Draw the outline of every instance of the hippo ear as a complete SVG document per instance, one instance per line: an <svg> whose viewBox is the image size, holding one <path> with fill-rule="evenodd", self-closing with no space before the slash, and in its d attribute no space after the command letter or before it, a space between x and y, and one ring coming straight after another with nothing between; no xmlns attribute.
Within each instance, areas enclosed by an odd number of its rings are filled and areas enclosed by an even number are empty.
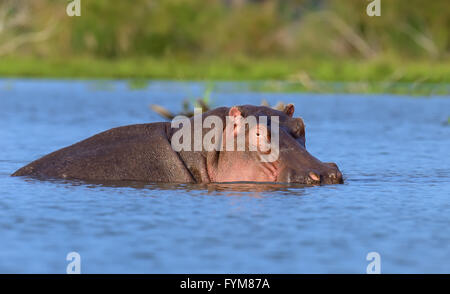
<svg viewBox="0 0 450 294"><path fill-rule="evenodd" d="M229 112L229 116L237 117L242 116L242 113L239 107L238 106L234 106L230 108Z"/></svg>
<svg viewBox="0 0 450 294"><path fill-rule="evenodd" d="M294 113L295 108L293 104L287 104L284 109L283 112L287 114L290 117L292 117Z"/></svg>
<svg viewBox="0 0 450 294"><path fill-rule="evenodd" d="M228 116L229 116L232 118L233 132L235 136L239 133L242 128L244 121L243 115L241 110L239 106L234 106L230 108Z"/></svg>

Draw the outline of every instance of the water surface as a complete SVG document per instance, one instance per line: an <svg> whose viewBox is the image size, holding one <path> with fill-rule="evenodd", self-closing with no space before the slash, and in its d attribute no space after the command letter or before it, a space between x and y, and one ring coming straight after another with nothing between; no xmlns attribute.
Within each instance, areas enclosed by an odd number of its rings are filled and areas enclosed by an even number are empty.
<svg viewBox="0 0 450 294"><path fill-rule="evenodd" d="M211 93L214 105L259 104L263 98L274 104L279 101L296 103L296 115L302 116L306 124L307 149L320 160L337 162L345 177L345 184L313 187L246 185L178 185L143 183L88 183L69 181L43 181L25 178L13 178L8 176L21 166L48 153L110 128L130 124L160 121L159 117L148 109L148 104L157 103L171 109L180 110L182 99L200 97L209 86L201 83L153 82L141 89L132 89L123 81L106 82L39 80L0 80L0 273L66 273L66 254L77 251L82 258L82 273L366 273L366 254L374 251L380 253L382 273L450 273L450 127L444 124L450 114L450 98L443 96L429 98L381 95L363 95L260 93L226 83Z"/></svg>

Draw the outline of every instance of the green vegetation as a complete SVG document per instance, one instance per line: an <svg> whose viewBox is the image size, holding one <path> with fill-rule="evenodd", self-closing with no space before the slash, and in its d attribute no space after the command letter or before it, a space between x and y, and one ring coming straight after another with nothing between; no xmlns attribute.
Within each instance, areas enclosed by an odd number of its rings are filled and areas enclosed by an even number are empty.
<svg viewBox="0 0 450 294"><path fill-rule="evenodd" d="M377 92L424 95L435 94L445 95L450 93L450 64L418 62L403 64L398 64L394 61L390 62L347 62L329 61L315 62L295 60L290 61L269 59L249 60L242 59L237 62L216 60L208 62L204 60L195 61L176 61L168 59L159 59L147 58L110 60L87 58L81 58L64 60L25 58L9 58L0 60L0 75L11 77L79 78L95 78L130 79L129 88L136 89L145 87L149 79L204 80L235 80L256 81L247 85L257 91L291 91L368 93ZM256 82L262 80L266 82Z"/></svg>
<svg viewBox="0 0 450 294"><path fill-rule="evenodd" d="M216 60L192 60L186 61L171 59L140 58L130 59L116 59L112 60L88 58L56 59L14 58L2 58L0 62L0 75L7 76L22 76L61 77L68 78L72 77L85 78L133 78L190 79L247 80L260 80L269 79L292 80L301 79L305 73L313 79L325 81L382 81L411 82L450 83L450 63L441 63L413 62L409 63L366 61L359 62L343 61L313 61L264 59Z"/></svg>
<svg viewBox="0 0 450 294"><path fill-rule="evenodd" d="M429 0L425 6L421 0L382 1L382 14L379 18L366 16L367 0L294 0L288 1L252 0L188 0L82 1L82 15L78 17L67 17L65 10L68 1L56 0L5 0L0 3L0 76L7 77L106 78L132 79L131 88L140 88L149 79L214 80L275 80L283 82L266 82L258 85L259 89L270 90L327 92L332 91L357 92L383 92L429 94L448 94L450 79L450 2L446 0ZM344 85L335 82L352 82Z"/></svg>

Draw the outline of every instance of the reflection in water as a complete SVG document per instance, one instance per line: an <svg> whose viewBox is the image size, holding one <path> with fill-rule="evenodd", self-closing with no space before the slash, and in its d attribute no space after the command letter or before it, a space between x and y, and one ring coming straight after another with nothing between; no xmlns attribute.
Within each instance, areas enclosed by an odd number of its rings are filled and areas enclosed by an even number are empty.
<svg viewBox="0 0 450 294"><path fill-rule="evenodd" d="M262 197L258 192L283 192L293 196L301 196L303 193L303 188L314 187L306 185L293 183L257 182L238 182L218 183L202 184L180 183L160 183L156 182L152 183L148 183L135 181L103 181L59 179L52 179L33 177L20 177L29 183L33 183L35 181L41 181L70 186L77 187L83 186L92 189L100 187L119 188L127 188L169 191L193 191L206 192L206 194L215 195L240 196Z"/></svg>
<svg viewBox="0 0 450 294"><path fill-rule="evenodd" d="M237 183L215 183L206 185L207 190L211 194L215 194L219 193L223 195L232 196L249 196L257 198L262 198L263 194L260 192L288 193L292 196L299 196L303 195L302 190L291 188L304 188L304 185L287 184L273 183L266 183L244 182ZM241 192L250 192L244 194Z"/></svg>

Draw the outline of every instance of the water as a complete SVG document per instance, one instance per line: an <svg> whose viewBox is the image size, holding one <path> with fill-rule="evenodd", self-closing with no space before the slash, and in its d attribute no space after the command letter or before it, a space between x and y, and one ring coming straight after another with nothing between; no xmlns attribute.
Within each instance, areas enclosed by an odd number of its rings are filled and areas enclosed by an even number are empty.
<svg viewBox="0 0 450 294"><path fill-rule="evenodd" d="M342 95L267 93L253 92L227 84L211 94L215 105L258 104L264 98L273 104L279 100L296 104L296 113L305 119L308 150L322 161L336 161L345 175L345 184L315 187L235 185L159 185L148 183L100 184L60 181L46 181L8 177L16 169L41 156L112 127L161 120L147 106L153 102L180 111L182 98L201 96L208 85L196 83L154 82L141 89L133 90L124 82L0 80L0 273L66 273L66 255L74 250L81 255L81 273L365 273L367 265L366 254L374 251L380 253L382 273L450 273L450 126L443 125L450 113L450 97L415 98L380 95Z"/></svg>

